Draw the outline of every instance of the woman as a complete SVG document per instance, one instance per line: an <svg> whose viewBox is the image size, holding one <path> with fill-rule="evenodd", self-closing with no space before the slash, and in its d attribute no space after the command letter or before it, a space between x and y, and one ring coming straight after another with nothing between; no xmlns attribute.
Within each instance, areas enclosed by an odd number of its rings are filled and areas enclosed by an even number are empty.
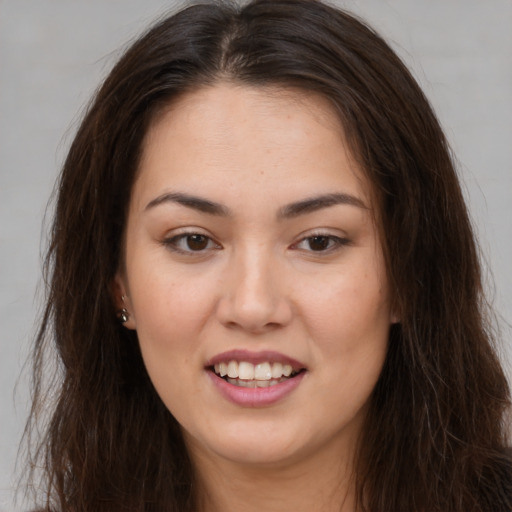
<svg viewBox="0 0 512 512"><path fill-rule="evenodd" d="M62 171L49 260L50 293L35 352L36 391L32 422L43 406L42 371L50 340L57 346L62 377L50 423L38 454L44 464L47 510L126 510L213 511L220 510L425 511L512 510L511 462L506 450L509 389L495 352L482 294L478 255L460 188L442 131L422 92L394 53L373 31L347 14L315 1L255 1L242 8L213 4L193 6L156 24L125 53L96 95L78 131Z"/></svg>

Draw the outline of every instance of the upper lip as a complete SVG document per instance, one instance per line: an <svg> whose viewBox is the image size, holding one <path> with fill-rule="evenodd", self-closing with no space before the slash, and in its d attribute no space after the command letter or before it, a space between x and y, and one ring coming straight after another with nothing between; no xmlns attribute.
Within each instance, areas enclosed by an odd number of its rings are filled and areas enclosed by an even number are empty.
<svg viewBox="0 0 512 512"><path fill-rule="evenodd" d="M277 362L283 364L290 364L295 372L305 368L304 364L297 360L278 352L272 351L262 351L254 352L242 349L236 349L217 354L206 362L205 367L208 368L220 363L226 363L233 360L240 362L242 361L251 363L255 365L261 363L268 362L272 363Z"/></svg>

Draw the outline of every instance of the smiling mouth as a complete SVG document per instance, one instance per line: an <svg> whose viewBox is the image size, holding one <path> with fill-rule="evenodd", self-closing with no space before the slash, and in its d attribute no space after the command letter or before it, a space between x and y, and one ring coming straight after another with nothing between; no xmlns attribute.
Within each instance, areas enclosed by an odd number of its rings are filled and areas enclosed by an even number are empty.
<svg viewBox="0 0 512 512"><path fill-rule="evenodd" d="M229 360L229 361L217 363L209 368L219 377L231 384L239 387L252 388L263 388L273 386L288 381L304 371L304 368L299 369L295 369L289 364L284 364L277 362L263 362L256 364L244 361Z"/></svg>

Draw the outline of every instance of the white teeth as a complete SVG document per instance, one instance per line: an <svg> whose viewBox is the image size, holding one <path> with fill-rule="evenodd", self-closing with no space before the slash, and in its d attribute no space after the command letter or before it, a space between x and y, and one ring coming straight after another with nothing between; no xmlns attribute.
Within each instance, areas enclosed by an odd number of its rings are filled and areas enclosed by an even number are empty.
<svg viewBox="0 0 512 512"><path fill-rule="evenodd" d="M272 377L272 373L270 364L267 362L263 363L261 363L252 368L254 368L254 378L259 381L267 381L271 379Z"/></svg>
<svg viewBox="0 0 512 512"><path fill-rule="evenodd" d="M280 363L273 363L272 366L271 370L272 378L277 379L279 379L283 374L283 365Z"/></svg>
<svg viewBox="0 0 512 512"><path fill-rule="evenodd" d="M227 370L227 376L231 378L238 378L239 374L238 373L239 368L238 367L238 363L235 361L231 361L228 363Z"/></svg>
<svg viewBox="0 0 512 512"><path fill-rule="evenodd" d="M254 380L247 380L227 378L227 382L231 384L239 387L252 388L261 388L270 387L275 385L285 380L286 379L282 379L260 380L262 381Z"/></svg>
<svg viewBox="0 0 512 512"><path fill-rule="evenodd" d="M217 373L222 377L226 376L227 374L227 367L226 363L221 363L217 366L219 366L219 371L216 370Z"/></svg>
<svg viewBox="0 0 512 512"><path fill-rule="evenodd" d="M255 366L250 363L246 362L240 362L238 366L238 376L240 379L247 380L253 380L255 377ZM256 378L258 378L257 375Z"/></svg>
<svg viewBox="0 0 512 512"><path fill-rule="evenodd" d="M228 377L228 381L235 379L239 379L246 382L240 385L247 387L264 387L269 384L278 383L280 379L289 377L293 373L293 369L291 365L287 364L264 362L254 365L246 361L240 361L230 360L232 361L218 363L214 365L214 370L216 374L222 377ZM254 382L254 385L250 384Z"/></svg>

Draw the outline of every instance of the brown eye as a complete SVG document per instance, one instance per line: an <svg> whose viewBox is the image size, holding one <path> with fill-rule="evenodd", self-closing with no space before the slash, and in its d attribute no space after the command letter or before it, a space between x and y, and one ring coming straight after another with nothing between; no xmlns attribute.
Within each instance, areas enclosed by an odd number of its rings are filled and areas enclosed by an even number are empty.
<svg viewBox="0 0 512 512"><path fill-rule="evenodd" d="M330 254L330 253L342 248L342 247L351 244L348 239L326 234L318 234L305 237L297 243L292 246L293 249L309 252Z"/></svg>
<svg viewBox="0 0 512 512"><path fill-rule="evenodd" d="M215 249L219 249L222 247L209 237L199 233L183 233L164 240L162 242L165 247L175 252L185 254L202 253Z"/></svg>
<svg viewBox="0 0 512 512"><path fill-rule="evenodd" d="M312 236L307 239L309 247L312 251L324 251L329 248L332 242L331 237L325 236Z"/></svg>
<svg viewBox="0 0 512 512"><path fill-rule="evenodd" d="M206 249L208 246L209 239L205 236L200 234L195 234L186 236L186 244L188 249L192 251L200 251Z"/></svg>

